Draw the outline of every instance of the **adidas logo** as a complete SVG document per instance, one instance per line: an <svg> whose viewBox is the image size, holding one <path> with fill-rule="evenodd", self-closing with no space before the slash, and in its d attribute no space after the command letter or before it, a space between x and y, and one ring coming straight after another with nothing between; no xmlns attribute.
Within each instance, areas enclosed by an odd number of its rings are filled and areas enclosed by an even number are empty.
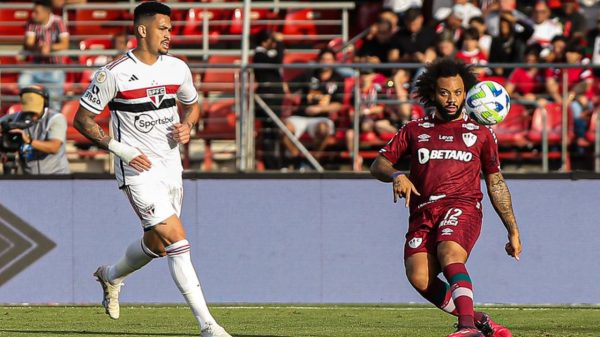
<svg viewBox="0 0 600 337"><path fill-rule="evenodd" d="M138 80L138 77L134 74L133 74L128 81L130 82Z"/></svg>

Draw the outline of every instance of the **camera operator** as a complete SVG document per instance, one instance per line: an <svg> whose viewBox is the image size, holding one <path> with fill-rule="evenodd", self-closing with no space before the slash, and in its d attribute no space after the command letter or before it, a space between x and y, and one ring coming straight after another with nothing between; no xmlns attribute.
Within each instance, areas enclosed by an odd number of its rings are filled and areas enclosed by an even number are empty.
<svg viewBox="0 0 600 337"><path fill-rule="evenodd" d="M49 98L48 92L43 86L32 85L22 89L20 93L20 99L22 107L22 114L30 113L32 122L28 128L13 128L7 131L8 133L21 136L15 138L20 145L18 149L20 166L24 174L70 174L69 166L65 151L66 143L67 122L65 116L58 112L48 108Z"/></svg>

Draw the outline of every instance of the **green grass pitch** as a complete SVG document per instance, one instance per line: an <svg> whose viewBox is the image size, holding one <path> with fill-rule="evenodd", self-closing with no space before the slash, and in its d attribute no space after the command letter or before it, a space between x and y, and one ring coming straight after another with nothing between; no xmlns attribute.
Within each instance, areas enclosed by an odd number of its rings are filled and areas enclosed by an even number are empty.
<svg viewBox="0 0 600 337"><path fill-rule="evenodd" d="M211 306L214 317L235 337L442 337L453 331L454 318L428 306L416 305L223 305ZM183 306L147 305L126 305L121 307L121 319L114 321L108 318L100 306L0 306L0 336L13 337L81 337L85 336L128 337L163 337L200 336L189 308ZM562 307L557 306L535 307L490 306L478 309L488 312L496 320L510 327L515 337L600 337L600 306L588 306Z"/></svg>

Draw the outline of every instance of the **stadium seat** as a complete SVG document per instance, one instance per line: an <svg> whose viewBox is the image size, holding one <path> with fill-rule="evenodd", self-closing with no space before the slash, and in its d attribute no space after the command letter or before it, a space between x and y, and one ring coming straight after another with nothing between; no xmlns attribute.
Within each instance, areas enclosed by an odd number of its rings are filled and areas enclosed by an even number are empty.
<svg viewBox="0 0 600 337"><path fill-rule="evenodd" d="M10 105L6 111L6 115L11 114L22 111L22 107L20 103L18 103Z"/></svg>
<svg viewBox="0 0 600 337"><path fill-rule="evenodd" d="M285 23L283 26L282 32L285 36L290 35L303 36L306 38L295 39L290 41L298 43L298 42L305 43L307 39L306 37L309 36L313 37L317 35L317 31L316 26L314 20L314 14L313 10L309 9L301 9L297 10L289 10L285 16Z"/></svg>
<svg viewBox="0 0 600 337"><path fill-rule="evenodd" d="M67 28L71 33L73 35L110 35L129 30L131 16L127 10L113 9L78 9L75 14L75 19Z"/></svg>
<svg viewBox="0 0 600 337"><path fill-rule="evenodd" d="M201 119L201 124L197 133L197 137L205 141L204 168L208 171L212 170L214 153L211 145L213 140L235 140L236 134L236 117L234 107L235 103L235 99L221 99L207 106Z"/></svg>
<svg viewBox="0 0 600 337"><path fill-rule="evenodd" d="M203 34L203 14L205 10L208 15L208 21L209 41L213 43L218 41L219 36L224 30L225 25L221 23L216 24L211 21L219 21L228 19L231 15L229 11L218 9L211 9L193 8L188 10L184 19L185 23L181 31L181 35L186 36L198 36L198 39L193 41L197 44L200 40Z"/></svg>
<svg viewBox="0 0 600 337"><path fill-rule="evenodd" d="M255 21L272 20L277 18L276 14L266 9L251 9L250 32L251 34L255 34L264 29L272 29L276 26L271 24L260 22L261 23L252 22ZM243 28L243 9L238 8L233 11L231 19L232 21L230 26L229 33L236 35L242 34Z"/></svg>
<svg viewBox="0 0 600 337"><path fill-rule="evenodd" d="M520 147L525 146L527 142L526 138L529 130L529 125L531 121L530 115L526 107L520 104L512 104L511 107L510 112L502 122L492 126L497 138L499 145L510 147L515 146Z"/></svg>
<svg viewBox="0 0 600 337"><path fill-rule="evenodd" d="M79 46L81 51L88 50L103 50L112 48L112 41L109 39L100 39L92 38L90 39L85 39L79 42ZM83 65L91 66L95 64L95 60L99 57L98 55L79 55L79 63ZM100 56L105 58L105 56Z"/></svg>
<svg viewBox="0 0 600 337"><path fill-rule="evenodd" d="M561 144L562 134L562 107L560 103L548 103L545 108L547 115L546 123L548 132L548 145L557 145ZM543 127L543 112L542 107L534 110L532 118L531 128L527 135L527 138L536 145L540 145L542 141ZM570 143L574 140L573 119L572 113L569 109L568 114L568 142Z"/></svg>
<svg viewBox="0 0 600 337"><path fill-rule="evenodd" d="M19 72L1 71L0 74L0 94L13 95L18 95L19 91L18 84ZM16 56L0 56L0 64L5 65L14 65L20 63Z"/></svg>
<svg viewBox="0 0 600 337"><path fill-rule="evenodd" d="M0 31L0 41L11 40L14 42L15 38L21 41L24 35L25 31L25 26L31 14L31 9L16 9L4 8L0 10L0 25L3 27Z"/></svg>
<svg viewBox="0 0 600 337"><path fill-rule="evenodd" d="M316 53L296 53L288 52L284 55L283 64L296 64L307 63L316 61ZM288 82L299 76L305 72L310 70L305 69L293 68L283 68L283 81Z"/></svg>
<svg viewBox="0 0 600 337"><path fill-rule="evenodd" d="M202 77L202 81L198 89L205 94L216 92L223 93L233 93L235 88L235 73L240 71L239 69L215 68L211 68L209 64L221 64L232 65L239 64L240 60L240 56L218 56L217 55L209 57L208 62L209 66L205 71Z"/></svg>

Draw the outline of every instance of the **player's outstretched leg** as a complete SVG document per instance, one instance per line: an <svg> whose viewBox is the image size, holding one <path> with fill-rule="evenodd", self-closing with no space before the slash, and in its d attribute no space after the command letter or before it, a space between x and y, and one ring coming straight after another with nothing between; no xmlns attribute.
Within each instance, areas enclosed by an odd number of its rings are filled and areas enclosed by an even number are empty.
<svg viewBox="0 0 600 337"><path fill-rule="evenodd" d="M458 315L458 328L475 328L474 316L473 299L472 282L464 264L465 263L452 263L447 265L443 269L443 273L450 285L452 293L452 297L456 307L456 311Z"/></svg>
<svg viewBox="0 0 600 337"><path fill-rule="evenodd" d="M103 291L103 299L102 303L108 316L113 319L118 319L120 315L119 298L119 294L123 279L128 275L144 266L154 258L158 256L147 248L144 244L143 239L134 241L128 248L125 254L115 265L109 266L100 266L94 274L97 280L101 284Z"/></svg>
<svg viewBox="0 0 600 337"><path fill-rule="evenodd" d="M172 277L185 299L199 323L201 331L201 337L231 337L222 327L218 325L210 313L206 304L202 290L196 273L191 261L190 252L190 243L186 240L181 240L165 247L168 258L168 264Z"/></svg>

